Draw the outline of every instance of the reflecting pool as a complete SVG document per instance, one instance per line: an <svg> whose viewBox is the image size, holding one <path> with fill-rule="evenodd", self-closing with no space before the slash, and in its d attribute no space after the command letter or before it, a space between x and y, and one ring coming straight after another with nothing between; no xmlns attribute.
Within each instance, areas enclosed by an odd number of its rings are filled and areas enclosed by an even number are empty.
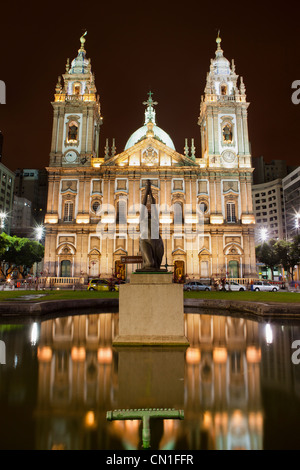
<svg viewBox="0 0 300 470"><path fill-rule="evenodd" d="M128 410L151 409L166 411L166 415L150 420L150 437L151 449L199 450L204 449L300 449L297 421L300 414L300 355L296 353L300 346L300 322L265 322L231 316L202 313L185 313L185 331L190 344L189 348L147 347L112 347L112 340L118 329L118 315L114 313L93 313L59 317L39 322L32 321L0 323L0 449L100 449L104 450L141 449L143 426L141 418L107 420L107 412L114 410ZM168 410L184 411L184 420L168 416Z"/></svg>

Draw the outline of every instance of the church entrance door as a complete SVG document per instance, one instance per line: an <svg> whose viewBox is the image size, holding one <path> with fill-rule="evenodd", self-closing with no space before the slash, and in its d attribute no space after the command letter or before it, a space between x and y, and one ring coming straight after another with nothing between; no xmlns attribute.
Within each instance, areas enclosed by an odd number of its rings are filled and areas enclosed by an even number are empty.
<svg viewBox="0 0 300 470"><path fill-rule="evenodd" d="M184 261L179 261L179 260L174 262L174 282L184 282L184 277L185 273L184 266Z"/></svg>
<svg viewBox="0 0 300 470"><path fill-rule="evenodd" d="M69 260L63 260L61 263L61 277L71 277L71 261Z"/></svg>
<svg viewBox="0 0 300 470"><path fill-rule="evenodd" d="M232 260L230 261L229 262L228 267L229 277L232 278L239 278L239 265L238 261Z"/></svg>

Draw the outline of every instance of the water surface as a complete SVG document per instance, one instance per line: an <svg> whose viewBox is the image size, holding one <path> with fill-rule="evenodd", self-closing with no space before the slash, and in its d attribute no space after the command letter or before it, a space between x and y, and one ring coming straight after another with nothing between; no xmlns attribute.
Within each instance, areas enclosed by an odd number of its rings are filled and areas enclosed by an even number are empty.
<svg viewBox="0 0 300 470"><path fill-rule="evenodd" d="M142 448L142 421L138 419L107 421L106 412L117 409L172 409L184 411L184 420L168 418L168 410L164 418L150 420L150 435L151 449L199 450L204 449L249 449L253 450L274 449L300 449L297 421L300 414L300 364L292 360L294 341L300 340L300 322L263 322L223 315L193 313L185 314L185 329L190 345L187 349L152 347L112 348L112 340L118 329L118 315L114 313L93 313L49 319L40 323L28 320L23 323L0 323L0 339L5 347L5 362L2 351L0 370L0 449L85 449L114 450Z"/></svg>

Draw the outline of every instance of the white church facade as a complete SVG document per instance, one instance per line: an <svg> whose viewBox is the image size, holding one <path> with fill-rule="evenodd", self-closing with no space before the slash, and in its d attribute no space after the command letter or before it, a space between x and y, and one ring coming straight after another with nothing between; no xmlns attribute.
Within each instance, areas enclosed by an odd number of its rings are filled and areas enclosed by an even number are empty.
<svg viewBox="0 0 300 470"><path fill-rule="evenodd" d="M201 154L197 155L193 139L190 147L186 146L183 154L177 151L171 138L156 122L156 103L149 91L141 126L129 138L123 151L117 154L114 146L109 150L108 142L102 155L99 149L99 138L102 121L100 105L90 61L86 56L84 36L77 57L67 67L56 87L53 104L53 130L49 165L47 169L49 177L45 245L44 274L48 276L67 277L109 277L130 278L130 274L138 265L123 263L124 256L139 256L139 213L146 181L150 180L159 213L161 235L164 241L165 251L162 266L173 272L175 282L188 278L209 279L225 277L250 279L256 276L254 233L255 218L253 213L251 188L252 172L247 120L248 106L244 81L235 73L235 65L224 57L219 36L215 56L211 62L201 103L198 123L200 128Z"/></svg>

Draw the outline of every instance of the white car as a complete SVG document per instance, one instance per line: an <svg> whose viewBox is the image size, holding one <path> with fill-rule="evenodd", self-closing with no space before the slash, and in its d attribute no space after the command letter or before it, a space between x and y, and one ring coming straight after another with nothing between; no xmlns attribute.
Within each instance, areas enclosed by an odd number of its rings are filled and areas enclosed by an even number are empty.
<svg viewBox="0 0 300 470"><path fill-rule="evenodd" d="M226 281L225 286L225 290L232 291L246 291L246 286L245 286L234 281ZM222 285L220 285L220 290L222 290Z"/></svg>
<svg viewBox="0 0 300 470"><path fill-rule="evenodd" d="M251 290L254 291L275 291L273 292L279 291L279 287L277 285L273 285L266 281L255 281L251 286Z"/></svg>

